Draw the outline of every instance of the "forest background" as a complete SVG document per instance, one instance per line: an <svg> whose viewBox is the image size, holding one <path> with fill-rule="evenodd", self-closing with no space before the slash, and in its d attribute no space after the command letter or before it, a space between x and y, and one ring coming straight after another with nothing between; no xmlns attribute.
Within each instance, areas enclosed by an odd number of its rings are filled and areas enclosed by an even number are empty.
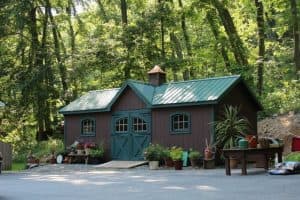
<svg viewBox="0 0 300 200"><path fill-rule="evenodd" d="M40 141L50 137L63 138L63 116L57 112L63 106L88 91L116 87L120 87L125 80L132 79L147 81L147 71L158 64L168 73L167 81L178 81L236 74L241 74L245 80L263 104L265 110L259 114L260 118L276 114L300 110L300 32L299 28L300 2L296 0L97 0L0 0L0 100L6 105L0 108L0 140L13 143L15 155L30 149Z"/></svg>

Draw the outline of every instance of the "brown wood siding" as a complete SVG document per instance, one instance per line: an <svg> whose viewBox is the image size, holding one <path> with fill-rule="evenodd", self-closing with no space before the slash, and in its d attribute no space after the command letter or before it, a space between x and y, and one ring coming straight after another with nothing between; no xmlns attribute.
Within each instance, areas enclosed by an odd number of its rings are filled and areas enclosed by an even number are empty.
<svg viewBox="0 0 300 200"><path fill-rule="evenodd" d="M112 112L120 111L133 110L142 109L146 108L146 104L137 96L133 90L128 87L127 87L119 97L112 107Z"/></svg>
<svg viewBox="0 0 300 200"><path fill-rule="evenodd" d="M65 116L65 145L68 146L72 144L76 140L87 142L94 142L100 145L100 144L104 146L105 152L105 158L108 159L110 158L110 129L111 115L110 111L105 113L96 113L92 114L76 115L69 115ZM81 136L81 120L86 117L90 117L95 118L96 122L96 135L94 136Z"/></svg>
<svg viewBox="0 0 300 200"><path fill-rule="evenodd" d="M210 140L212 129L210 123L213 117L213 110L212 106L194 106L192 107L184 107L172 108L156 109L152 110L152 143L158 143L162 145L167 147L171 147L175 145L183 147L186 151L187 149L192 148L203 152L205 145L205 139L207 138L209 142ZM170 116L176 112L181 112L190 114L191 120L191 134L172 134L170 131Z"/></svg>
<svg viewBox="0 0 300 200"><path fill-rule="evenodd" d="M12 166L12 146L10 144L4 143L0 141L0 151L2 155L2 159L3 158L1 166L2 170L11 170Z"/></svg>
<svg viewBox="0 0 300 200"><path fill-rule="evenodd" d="M256 105L253 101L245 86L241 84L239 84L229 92L222 100L217 107L216 112L216 119L219 120L223 114L224 106L227 105L239 106L241 115L247 118L251 124L251 128L249 132L251 134L257 134L257 113L258 109Z"/></svg>

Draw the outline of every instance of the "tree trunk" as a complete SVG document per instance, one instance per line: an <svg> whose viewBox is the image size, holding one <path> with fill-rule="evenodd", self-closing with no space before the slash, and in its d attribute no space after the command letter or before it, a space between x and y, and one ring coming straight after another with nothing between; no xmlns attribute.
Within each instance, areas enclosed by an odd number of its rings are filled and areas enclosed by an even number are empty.
<svg viewBox="0 0 300 200"><path fill-rule="evenodd" d="M161 40L161 56L163 61L165 61L165 36L164 19L164 0L158 0L159 5L160 17L160 24ZM164 67L162 65L162 67L164 71Z"/></svg>
<svg viewBox="0 0 300 200"><path fill-rule="evenodd" d="M30 4L31 8L29 14L30 23L29 27L31 35L31 52L30 61L31 65L29 69L36 72L36 79L37 79L33 84L35 97L33 98L36 98L34 104L35 113L35 117L37 121L37 138L38 140L42 138L45 128L44 119L45 121L44 111L44 107L43 103L45 102L44 93L40 91L43 91L44 75L42 70L43 62L43 50L40 43L38 38L37 23L36 13L37 9L34 5ZM45 35L47 31L46 30L47 26L44 21L43 37L42 40L44 42L46 37Z"/></svg>
<svg viewBox="0 0 300 200"><path fill-rule="evenodd" d="M208 22L217 43L221 43L221 47L220 51L221 55L223 58L224 63L227 70L228 71L230 72L230 62L225 46L224 48L224 43L221 41L219 36L220 34L218 25L216 23L214 18L215 14L212 10L209 10L207 13L206 18Z"/></svg>
<svg viewBox="0 0 300 200"><path fill-rule="evenodd" d="M186 23L185 13L184 10L182 0L178 0L179 6L181 9L182 14L181 15L181 27L183 34L184 39L186 48L187 50L188 59L191 59L192 57L192 49L190 41L190 38L187 30ZM183 73L184 80L187 80L191 78L195 78L195 74L191 72L195 71L194 70L190 70L188 67Z"/></svg>
<svg viewBox="0 0 300 200"><path fill-rule="evenodd" d="M256 18L258 30L258 44L259 48L258 57L257 64L258 62L257 75L258 79L257 84L257 89L259 96L261 96L263 91L263 71L264 65L265 49L265 45L264 41L265 41L264 35L265 33L264 14L264 9L263 4L261 0L255 0L255 4L257 12L257 16Z"/></svg>
<svg viewBox="0 0 300 200"><path fill-rule="evenodd" d="M299 30L298 17L297 4L296 0L290 0L291 7L292 19L293 32L294 40L294 59L296 71L299 80L300 74L300 34Z"/></svg>
<svg viewBox="0 0 300 200"><path fill-rule="evenodd" d="M122 23L123 25L127 25L128 24L127 11L127 4L126 0L121 0L121 9Z"/></svg>
<svg viewBox="0 0 300 200"><path fill-rule="evenodd" d="M48 13L52 27L52 33L54 41L54 47L55 55L57 60L60 73L62 86L64 95L68 94L67 93L68 91L67 78L67 73L66 68L63 63L62 60L60 53L60 45L58 37L58 33L57 26L54 20L51 9L51 5L49 0L45 0L46 4L46 12ZM68 103L66 98L64 96L64 100Z"/></svg>
<svg viewBox="0 0 300 200"><path fill-rule="evenodd" d="M121 0L121 18L123 27L123 31L125 32L128 24L127 11L127 4L126 0ZM128 79L130 79L130 48L128 44L127 43L129 42L124 42L124 44L127 50L125 66L124 67L124 76L125 80ZM128 40L128 38L125 39ZM126 36L127 38L127 33Z"/></svg>
<svg viewBox="0 0 300 200"><path fill-rule="evenodd" d="M71 69L73 69L75 68L74 57L76 50L76 36L72 22L72 9L75 10L75 8L72 0L68 0L68 6L66 9L68 16L67 20L68 22L69 28L69 32L68 30L70 40L71 48ZM76 88L78 88L78 81L75 77L72 81L74 88L72 91L72 97L77 98L78 96L78 94ZM64 94L66 95L66 101L68 102L71 100L69 96L69 95Z"/></svg>
<svg viewBox="0 0 300 200"><path fill-rule="evenodd" d="M100 14L102 17L104 21L104 22L108 22L108 18L102 2L101 0L97 0L98 5L100 10ZM126 3L125 1L125 5L126 7ZM122 5L122 2L121 3ZM127 13L126 14L127 16Z"/></svg>
<svg viewBox="0 0 300 200"><path fill-rule="evenodd" d="M244 49L243 44L237 32L232 18L227 8L218 0L212 0L213 5L217 10L222 23L225 29L225 31L228 36L232 49L234 56L236 61L239 66L247 67L248 65L247 57ZM238 73L239 71L240 70L236 70L232 73Z"/></svg>
<svg viewBox="0 0 300 200"><path fill-rule="evenodd" d="M170 39L172 47L173 57L175 59L176 59L174 54L176 53L176 56L180 63L181 63L183 59L182 48L180 42L173 31L172 33L171 31L170 35ZM189 80L190 76L189 70L184 70L183 75L183 79L185 80ZM173 72L178 71L174 68L177 68L177 65L175 65L171 68L174 70L172 70Z"/></svg>
<svg viewBox="0 0 300 200"><path fill-rule="evenodd" d="M68 7L66 9L68 16L67 20L68 22L69 28L69 32L71 48L71 52L72 66L72 70L74 65L73 63L73 59L75 51L75 45L76 47L75 43L76 39L75 41L75 33L72 22L72 17L71 10L73 6L73 4L72 0L69 0L68 3Z"/></svg>
<svg viewBox="0 0 300 200"><path fill-rule="evenodd" d="M182 14L181 15L181 27L183 34L186 47L187 51L187 55L190 57L192 57L192 50L190 41L190 37L189 37L186 25L185 13L184 12L182 0L178 0L179 6L181 9Z"/></svg>

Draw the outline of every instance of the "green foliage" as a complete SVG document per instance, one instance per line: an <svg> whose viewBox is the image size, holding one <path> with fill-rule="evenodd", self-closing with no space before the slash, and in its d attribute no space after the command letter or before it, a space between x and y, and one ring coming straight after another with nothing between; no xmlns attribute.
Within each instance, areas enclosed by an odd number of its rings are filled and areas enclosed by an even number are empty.
<svg viewBox="0 0 300 200"><path fill-rule="evenodd" d="M165 159L171 158L170 153L170 148L166 147L167 148L163 148L162 154L162 158Z"/></svg>
<svg viewBox="0 0 300 200"><path fill-rule="evenodd" d="M100 158L104 156L104 149L101 145L100 147L94 148L89 150L89 156L93 157L97 157Z"/></svg>
<svg viewBox="0 0 300 200"><path fill-rule="evenodd" d="M19 171L24 170L26 166L25 162L14 162L12 163L12 167L11 171Z"/></svg>
<svg viewBox="0 0 300 200"><path fill-rule="evenodd" d="M13 157L13 160L16 162L25 162L27 158L28 155L31 154L37 158L41 158L47 156L48 156L52 153L54 153L56 154L64 151L64 145L62 140L54 139L50 138L48 141L34 142L34 144L32 146L24 148L24 150L22 151L16 152Z"/></svg>
<svg viewBox="0 0 300 200"><path fill-rule="evenodd" d="M229 106L225 106L224 109L223 119L219 121L214 122L213 125L215 126L216 140L216 145L222 148L231 148L235 146L236 146L237 140L239 138L245 136L245 131L247 131L249 123L246 119L239 116L239 110L237 107Z"/></svg>
<svg viewBox="0 0 300 200"><path fill-rule="evenodd" d="M190 149L189 154L189 156L190 160L194 160L199 159L202 155L200 152L192 149Z"/></svg>
<svg viewBox="0 0 300 200"><path fill-rule="evenodd" d="M291 161L300 162L300 153L296 152L291 152L293 153L290 153L284 157L284 160L287 161Z"/></svg>
<svg viewBox="0 0 300 200"><path fill-rule="evenodd" d="M183 153L183 149L180 147L173 146L170 150L170 157L171 157L173 161L177 161L182 160Z"/></svg>
<svg viewBox="0 0 300 200"><path fill-rule="evenodd" d="M146 160L151 161L158 161L162 159L162 154L163 156L164 149L161 145L157 144L151 144L146 148L144 150L144 156Z"/></svg>

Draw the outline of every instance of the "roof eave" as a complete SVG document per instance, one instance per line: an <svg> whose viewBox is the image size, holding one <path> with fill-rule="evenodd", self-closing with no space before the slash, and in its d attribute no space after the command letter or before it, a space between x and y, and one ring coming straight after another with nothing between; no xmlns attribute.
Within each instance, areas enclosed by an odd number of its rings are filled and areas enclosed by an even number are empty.
<svg viewBox="0 0 300 200"><path fill-rule="evenodd" d="M106 112L110 111L110 110L106 108L107 109L94 109L84 110L68 111L59 111L60 114L67 115L82 114L93 113L97 113Z"/></svg>

